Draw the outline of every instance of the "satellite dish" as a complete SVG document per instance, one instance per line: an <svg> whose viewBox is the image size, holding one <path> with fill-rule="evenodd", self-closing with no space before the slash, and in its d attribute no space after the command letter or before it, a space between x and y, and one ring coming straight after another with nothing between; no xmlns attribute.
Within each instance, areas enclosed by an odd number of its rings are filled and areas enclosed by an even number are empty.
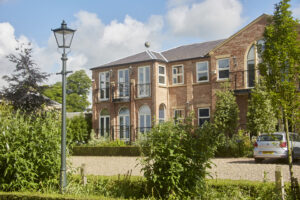
<svg viewBox="0 0 300 200"><path fill-rule="evenodd" d="M149 48L150 46L150 44L147 40L144 45L145 45L146 48Z"/></svg>

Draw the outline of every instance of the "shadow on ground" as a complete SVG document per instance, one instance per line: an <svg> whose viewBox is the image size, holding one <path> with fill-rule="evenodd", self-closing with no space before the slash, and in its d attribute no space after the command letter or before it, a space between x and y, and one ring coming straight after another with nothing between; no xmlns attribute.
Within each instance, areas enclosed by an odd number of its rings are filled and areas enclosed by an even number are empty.
<svg viewBox="0 0 300 200"><path fill-rule="evenodd" d="M288 165L287 161L283 159L275 159L273 158L265 159L260 163L255 163L254 158L253 159L241 160L237 160L229 162L229 163L242 164L275 164ZM299 159L295 161L294 160L293 165L300 165L300 161Z"/></svg>

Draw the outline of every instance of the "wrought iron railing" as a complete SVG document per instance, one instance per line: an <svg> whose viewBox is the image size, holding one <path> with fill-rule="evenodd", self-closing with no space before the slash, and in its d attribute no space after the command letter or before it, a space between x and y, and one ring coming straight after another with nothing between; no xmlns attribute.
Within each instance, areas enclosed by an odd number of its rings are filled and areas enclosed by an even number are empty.
<svg viewBox="0 0 300 200"><path fill-rule="evenodd" d="M242 70L238 71L231 71L229 74L229 79L233 84L234 89L237 90L251 88L255 86L255 81L257 78L258 70Z"/></svg>
<svg viewBox="0 0 300 200"><path fill-rule="evenodd" d="M121 125L117 125L115 126L111 126L112 134L115 137L112 137L126 142L130 142L131 140L131 130L132 130L131 126Z"/></svg>
<svg viewBox="0 0 300 200"><path fill-rule="evenodd" d="M129 101L130 99L130 83L128 82L120 82L116 84L117 85L112 86L112 92L113 96L112 96L113 98L112 99L114 102L119 101Z"/></svg>

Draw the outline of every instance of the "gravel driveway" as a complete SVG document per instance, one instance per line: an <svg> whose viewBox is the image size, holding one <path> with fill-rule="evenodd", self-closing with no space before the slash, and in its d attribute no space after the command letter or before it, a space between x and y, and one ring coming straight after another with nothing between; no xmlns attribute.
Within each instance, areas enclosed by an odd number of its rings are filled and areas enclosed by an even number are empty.
<svg viewBox="0 0 300 200"><path fill-rule="evenodd" d="M213 178L223 179L242 180L250 180L263 181L264 176L270 181L275 181L275 166L281 166L282 168L284 181L289 181L289 169L288 165L283 162L276 160L266 160L259 164L255 163L253 158L218 158L212 160L215 165L209 170ZM112 175L125 174L131 171L131 174L135 176L142 176L142 173L140 172L141 168L138 161L139 157L107 157L85 156L72 156L70 159L74 168L80 167L82 163L86 164L86 174L103 175L110 176ZM300 180L300 161L294 163L294 176Z"/></svg>

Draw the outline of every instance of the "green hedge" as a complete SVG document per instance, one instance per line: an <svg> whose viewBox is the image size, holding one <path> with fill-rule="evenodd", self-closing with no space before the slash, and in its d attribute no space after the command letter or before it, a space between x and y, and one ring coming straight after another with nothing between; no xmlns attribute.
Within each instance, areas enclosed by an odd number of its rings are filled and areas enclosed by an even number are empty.
<svg viewBox="0 0 300 200"><path fill-rule="evenodd" d="M81 146L76 146L74 147L73 148L73 156L139 156L141 155L141 151L139 147L134 146L118 147L107 147Z"/></svg>
<svg viewBox="0 0 300 200"><path fill-rule="evenodd" d="M85 195L81 197L79 196L64 195L56 194L47 194L37 193L33 193L25 192L27 193L15 192L0 192L0 200L17 200L15 199L22 200L88 200L86 199L93 200L114 200L117 198L109 198L101 196L87 196Z"/></svg>
<svg viewBox="0 0 300 200"><path fill-rule="evenodd" d="M0 193L0 200L9 200L13 199L28 200L62 200L101 199L107 200L122 199L153 199L151 192L147 190L146 181L143 177L133 177L129 175L121 176L113 176L109 177L105 176L87 176L88 182L86 186L81 186L81 179L79 175L70 176L66 195L55 194L29 193L31 192L21 193L17 192L5 193ZM206 193L199 199L212 200L219 199L226 200L239 199L250 200L254 200L258 199L263 200L277 200L279 197L276 192L275 186L273 182L267 182L265 183L261 182L238 180L222 180L207 180ZM288 184L285 184L286 193L286 199L291 199L291 195Z"/></svg>

